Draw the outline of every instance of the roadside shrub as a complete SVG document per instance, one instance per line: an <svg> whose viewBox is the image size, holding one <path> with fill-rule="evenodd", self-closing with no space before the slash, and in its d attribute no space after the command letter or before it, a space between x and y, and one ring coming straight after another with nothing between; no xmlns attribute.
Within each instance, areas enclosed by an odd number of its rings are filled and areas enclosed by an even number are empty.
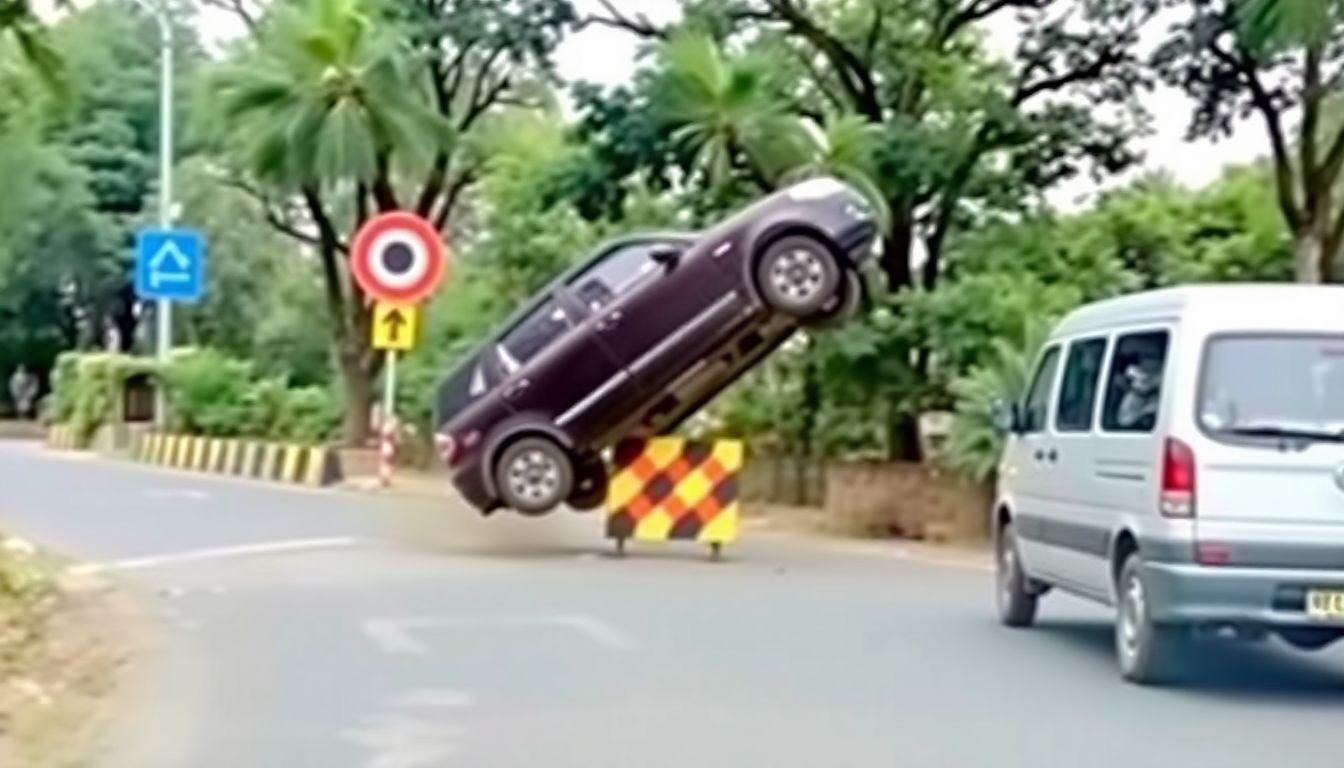
<svg viewBox="0 0 1344 768"><path fill-rule="evenodd" d="M159 370L154 359L109 353L80 353L70 352L58 357L52 374L53 390L47 412L48 422L69 424L74 428L78 445L87 445L99 428L122 418L124 385L132 378L143 375L158 376Z"/></svg>
<svg viewBox="0 0 1344 768"><path fill-rule="evenodd" d="M181 351L175 354L165 374L168 386L168 398L173 420L177 428L187 433L223 437L240 436L247 430L251 413L249 394L253 386L253 367L250 362L230 357L214 349L205 348Z"/></svg>
<svg viewBox="0 0 1344 768"><path fill-rule="evenodd" d="M268 434L272 438L305 443L318 443L326 441L340 428L342 412L340 401L330 389L317 386L286 389L283 404Z"/></svg>

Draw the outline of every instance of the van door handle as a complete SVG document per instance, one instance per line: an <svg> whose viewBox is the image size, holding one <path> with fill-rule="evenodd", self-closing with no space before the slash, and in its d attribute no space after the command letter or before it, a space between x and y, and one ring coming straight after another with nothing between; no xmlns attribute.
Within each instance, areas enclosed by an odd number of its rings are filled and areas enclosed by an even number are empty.
<svg viewBox="0 0 1344 768"><path fill-rule="evenodd" d="M622 313L618 310L613 310L601 318L597 324L597 328L604 331L609 330L617 326L622 317Z"/></svg>
<svg viewBox="0 0 1344 768"><path fill-rule="evenodd" d="M505 398L510 399L517 397L527 390L530 386L530 381L527 379L522 379L505 389L504 394Z"/></svg>
<svg viewBox="0 0 1344 768"><path fill-rule="evenodd" d="M1037 449L1034 454L1034 457L1037 462L1042 462L1055 463L1058 459L1058 451L1052 448L1048 452L1041 449Z"/></svg>

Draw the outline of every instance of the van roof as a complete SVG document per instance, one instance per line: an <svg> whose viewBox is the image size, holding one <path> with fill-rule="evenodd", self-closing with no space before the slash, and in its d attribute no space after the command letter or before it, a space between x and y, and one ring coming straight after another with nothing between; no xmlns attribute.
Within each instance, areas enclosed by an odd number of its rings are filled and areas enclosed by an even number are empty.
<svg viewBox="0 0 1344 768"><path fill-rule="evenodd" d="M1057 326L1054 336L1063 336L1122 325L1176 320L1197 312L1212 325L1244 326L1249 322L1259 322L1272 318L1309 316L1339 318L1344 317L1344 285L1311 285L1280 283L1236 283L1232 284L1197 284L1147 291L1094 302L1072 311ZM1328 323L1331 328L1338 326L1339 319Z"/></svg>

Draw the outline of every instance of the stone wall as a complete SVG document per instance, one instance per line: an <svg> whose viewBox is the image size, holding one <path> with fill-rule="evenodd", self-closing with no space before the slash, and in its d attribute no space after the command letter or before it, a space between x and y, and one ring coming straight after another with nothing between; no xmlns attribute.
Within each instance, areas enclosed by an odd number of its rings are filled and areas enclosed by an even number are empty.
<svg viewBox="0 0 1344 768"><path fill-rule="evenodd" d="M987 537L989 511L992 501L991 490L985 486L965 481L951 472L923 464L885 462L836 463L827 468L824 525L831 533L854 536L966 541L983 540Z"/></svg>

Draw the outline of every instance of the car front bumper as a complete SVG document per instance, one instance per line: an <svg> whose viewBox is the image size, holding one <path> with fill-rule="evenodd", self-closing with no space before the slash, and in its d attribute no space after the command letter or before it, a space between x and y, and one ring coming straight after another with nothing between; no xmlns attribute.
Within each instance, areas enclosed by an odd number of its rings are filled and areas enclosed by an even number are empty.
<svg viewBox="0 0 1344 768"><path fill-rule="evenodd" d="M1332 623L1311 619L1306 612L1306 595L1309 590L1319 589L1344 591L1344 570L1284 569L1205 566L1196 564L1151 562L1145 565L1145 578L1151 615L1158 623L1185 624L1243 624L1268 627L1315 627L1344 629L1344 622Z"/></svg>

